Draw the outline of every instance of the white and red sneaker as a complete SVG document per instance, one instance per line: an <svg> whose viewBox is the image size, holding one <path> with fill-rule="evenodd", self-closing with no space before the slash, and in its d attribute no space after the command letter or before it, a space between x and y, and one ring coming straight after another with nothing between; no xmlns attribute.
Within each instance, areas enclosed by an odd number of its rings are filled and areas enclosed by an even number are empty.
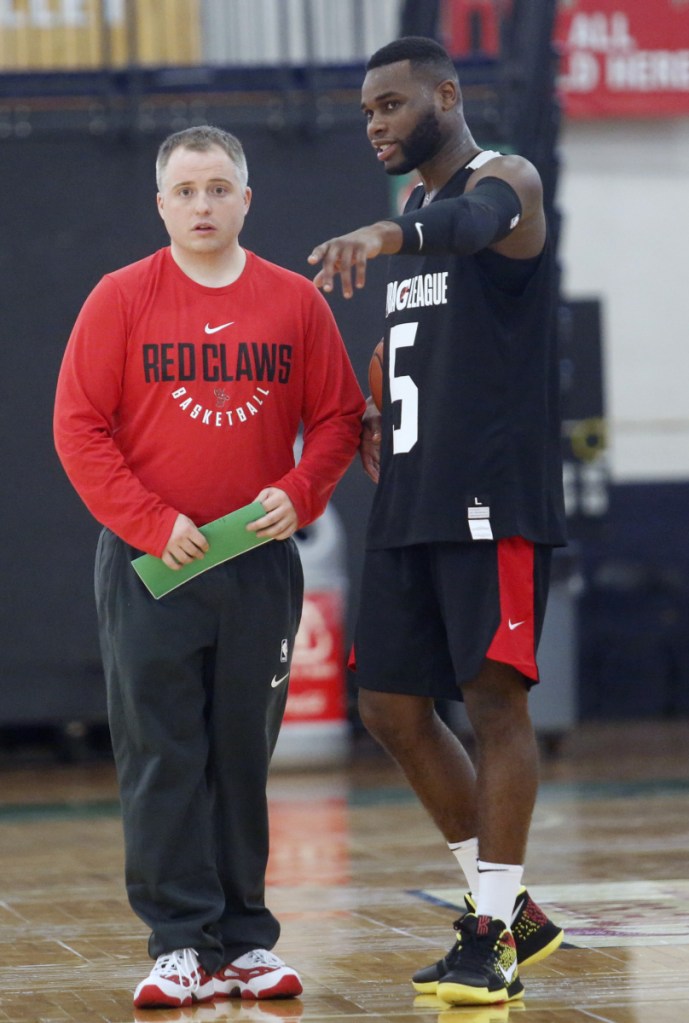
<svg viewBox="0 0 689 1023"><path fill-rule="evenodd" d="M279 957L264 949L256 949L246 953L224 967L213 976L215 996L232 997L240 997L244 999L262 999L294 997L302 993L303 987L296 971L286 965Z"/></svg>
<svg viewBox="0 0 689 1023"><path fill-rule="evenodd" d="M188 948L184 948L159 956L148 977L137 986L134 995L134 1006L139 1007L178 1007L187 1006L195 1002L210 1001L214 996L214 978L200 965L195 950Z"/></svg>

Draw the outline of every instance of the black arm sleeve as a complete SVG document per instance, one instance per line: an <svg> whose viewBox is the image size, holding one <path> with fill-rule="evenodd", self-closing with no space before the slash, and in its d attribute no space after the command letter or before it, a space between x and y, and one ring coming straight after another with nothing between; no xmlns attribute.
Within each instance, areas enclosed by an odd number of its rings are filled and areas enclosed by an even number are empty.
<svg viewBox="0 0 689 1023"><path fill-rule="evenodd" d="M400 254L434 254L451 253L459 255L469 255L479 251L507 236L518 224L522 211L521 201L514 190L504 179L487 177L480 180L471 192L455 198L437 200L425 207L390 219L402 228L403 238Z"/></svg>

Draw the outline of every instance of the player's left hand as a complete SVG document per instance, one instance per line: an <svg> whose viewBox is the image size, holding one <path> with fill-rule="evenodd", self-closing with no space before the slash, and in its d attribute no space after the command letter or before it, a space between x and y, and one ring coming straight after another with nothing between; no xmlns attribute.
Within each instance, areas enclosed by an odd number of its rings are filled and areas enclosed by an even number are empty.
<svg viewBox="0 0 689 1023"><path fill-rule="evenodd" d="M313 265L322 262L322 266L314 279L314 284L326 292L332 292L335 275L340 274L343 297L350 298L353 294L355 288L364 288L365 282L367 261L383 253L394 253L400 249L402 237L401 229L395 224L385 221L381 221L327 241L317 246L308 257L308 262ZM354 272L354 286L352 282L352 268Z"/></svg>
<svg viewBox="0 0 689 1023"><path fill-rule="evenodd" d="M298 526L298 520L297 513L288 495L279 488L269 487L263 489L255 499L263 505L266 514L250 523L246 527L248 531L255 532L258 537L282 540L289 538L296 530Z"/></svg>

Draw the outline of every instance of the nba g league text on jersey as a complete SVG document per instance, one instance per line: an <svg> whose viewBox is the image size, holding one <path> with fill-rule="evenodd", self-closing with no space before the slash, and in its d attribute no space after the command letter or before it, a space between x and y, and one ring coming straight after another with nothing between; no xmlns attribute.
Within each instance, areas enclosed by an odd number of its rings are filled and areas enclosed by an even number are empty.
<svg viewBox="0 0 689 1023"><path fill-rule="evenodd" d="M390 282L387 287L386 308L386 317L394 312L414 308L447 304L448 271L422 274L404 280Z"/></svg>

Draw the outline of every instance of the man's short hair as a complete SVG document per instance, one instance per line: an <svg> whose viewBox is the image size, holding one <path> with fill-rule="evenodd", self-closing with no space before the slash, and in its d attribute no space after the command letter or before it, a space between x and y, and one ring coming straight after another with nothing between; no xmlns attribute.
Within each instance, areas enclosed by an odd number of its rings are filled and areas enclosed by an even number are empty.
<svg viewBox="0 0 689 1023"><path fill-rule="evenodd" d="M438 82L448 79L458 80L456 68L446 50L434 40L426 37L406 36L393 41L376 51L369 60L366 66L367 71L394 63L408 60L413 71L429 74Z"/></svg>
<svg viewBox="0 0 689 1023"><path fill-rule="evenodd" d="M159 148L156 161L156 178L158 190L161 190L163 175L173 151L181 147L200 152L205 152L215 145L225 151L235 165L242 189L246 189L248 182L248 167L242 144L233 134L209 124L185 129L172 134L165 139Z"/></svg>

